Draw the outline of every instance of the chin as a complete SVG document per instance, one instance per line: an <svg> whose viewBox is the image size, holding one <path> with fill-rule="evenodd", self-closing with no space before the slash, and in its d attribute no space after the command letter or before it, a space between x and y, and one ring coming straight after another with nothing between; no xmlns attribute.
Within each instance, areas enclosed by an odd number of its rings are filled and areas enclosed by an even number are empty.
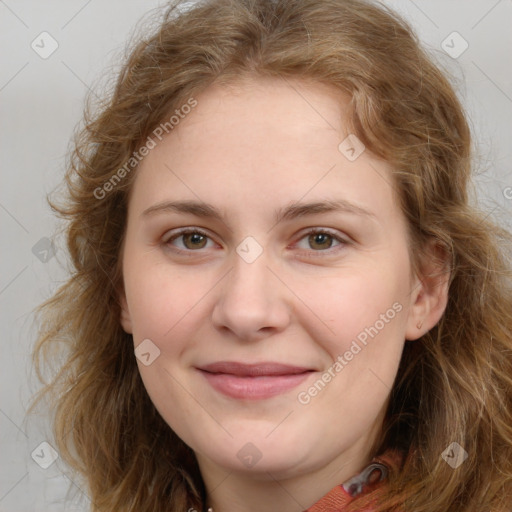
<svg viewBox="0 0 512 512"><path fill-rule="evenodd" d="M200 452L215 464L230 472L245 473L262 480L268 480L270 474L275 478L284 478L299 474L304 460L308 460L308 466L315 464L313 454L317 451L312 448L308 451L303 439L297 439L293 436L287 435L284 429L281 436L277 435L272 439L273 434L266 438L272 429L266 429L265 433L237 435L233 433L235 437L212 442L212 443L199 448ZM317 461L320 466L321 461Z"/></svg>

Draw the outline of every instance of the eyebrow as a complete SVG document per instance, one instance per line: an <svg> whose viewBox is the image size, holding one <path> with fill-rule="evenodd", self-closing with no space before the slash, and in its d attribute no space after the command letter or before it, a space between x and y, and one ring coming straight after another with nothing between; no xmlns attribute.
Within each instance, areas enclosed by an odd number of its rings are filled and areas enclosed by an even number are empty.
<svg viewBox="0 0 512 512"><path fill-rule="evenodd" d="M378 219L374 213L346 200L340 199L336 200L327 200L319 202L314 202L304 203L296 202L277 210L274 215L274 221L276 224L282 221L287 221L316 214L333 213L341 212L366 217L374 220ZM182 201L168 201L159 203L152 206L143 211L141 216L146 217L164 213L172 212L190 214L198 217L215 219L225 223L224 217L222 212L212 205L201 201L184 200Z"/></svg>

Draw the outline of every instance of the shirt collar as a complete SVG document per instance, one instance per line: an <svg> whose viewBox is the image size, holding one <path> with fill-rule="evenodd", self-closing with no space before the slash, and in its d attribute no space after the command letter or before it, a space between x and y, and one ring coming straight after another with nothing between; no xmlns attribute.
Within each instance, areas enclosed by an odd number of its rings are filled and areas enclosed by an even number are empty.
<svg viewBox="0 0 512 512"><path fill-rule="evenodd" d="M376 457L359 473L345 482L335 487L318 501L304 512L342 512L347 504L351 502L357 496L370 493L380 488L387 479L390 471L396 469L402 460L402 456L399 452L393 451L389 451L384 454Z"/></svg>

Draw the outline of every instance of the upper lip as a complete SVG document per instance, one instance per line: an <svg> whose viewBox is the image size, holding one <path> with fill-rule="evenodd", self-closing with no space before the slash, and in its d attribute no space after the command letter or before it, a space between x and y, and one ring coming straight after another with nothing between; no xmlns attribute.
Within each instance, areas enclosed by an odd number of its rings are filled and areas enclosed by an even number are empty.
<svg viewBox="0 0 512 512"><path fill-rule="evenodd" d="M199 369L207 372L214 373L229 374L239 376L274 376L300 374L309 371L314 371L310 368L289 365L273 362L266 362L251 364L247 364L238 362L222 361L199 367Z"/></svg>

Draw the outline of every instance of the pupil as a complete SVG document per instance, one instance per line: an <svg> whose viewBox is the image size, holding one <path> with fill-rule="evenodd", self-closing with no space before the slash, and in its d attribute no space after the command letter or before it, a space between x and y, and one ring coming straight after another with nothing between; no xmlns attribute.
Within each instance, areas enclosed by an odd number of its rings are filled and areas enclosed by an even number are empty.
<svg viewBox="0 0 512 512"><path fill-rule="evenodd" d="M198 247L202 247L202 242L204 242L204 236L198 233L191 233L186 236L188 239L191 245Z"/></svg>
<svg viewBox="0 0 512 512"><path fill-rule="evenodd" d="M330 235L321 233L317 233L313 235L309 238L311 239L313 244L321 245L325 245L328 240L330 237Z"/></svg>

